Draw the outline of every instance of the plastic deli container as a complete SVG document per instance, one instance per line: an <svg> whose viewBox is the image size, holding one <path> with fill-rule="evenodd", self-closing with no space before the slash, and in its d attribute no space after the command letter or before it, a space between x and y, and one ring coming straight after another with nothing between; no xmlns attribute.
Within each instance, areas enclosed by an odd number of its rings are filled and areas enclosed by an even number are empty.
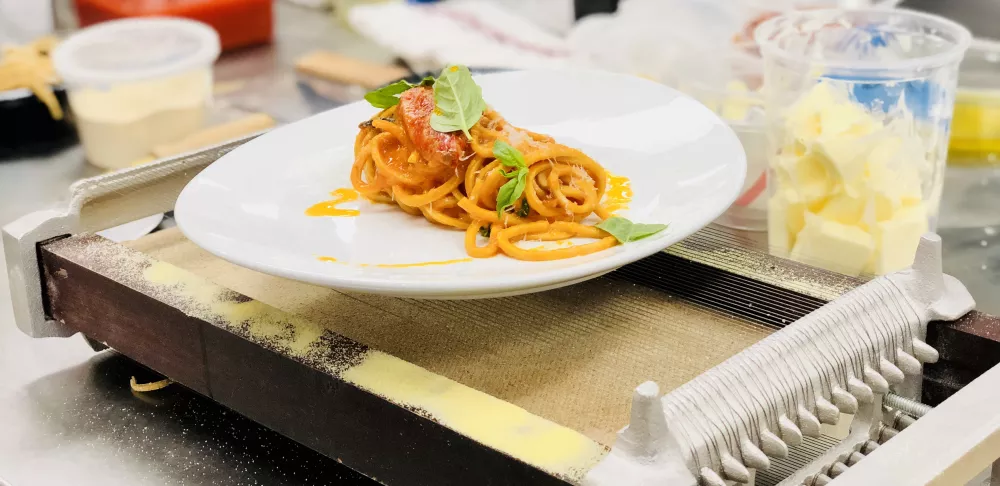
<svg viewBox="0 0 1000 486"><path fill-rule="evenodd" d="M69 91L68 96L87 159L95 165L110 169L127 167L135 160L149 154L153 146L174 141L201 129L212 100L212 65L220 53L219 37L212 28L200 22L175 18L138 18L106 22L83 30L66 39L52 55L55 68Z"/></svg>
<svg viewBox="0 0 1000 486"><path fill-rule="evenodd" d="M767 227L767 206L766 179L768 167L768 145L762 94L742 81L734 79L721 89L715 88L707 83L680 83L678 89L701 102L729 124L739 138L747 156L747 173L744 180L744 184L737 199L716 222L725 226L738 229L754 231L764 231Z"/></svg>
<svg viewBox="0 0 1000 486"><path fill-rule="evenodd" d="M768 234L771 253L850 275L888 273L911 265L921 234L936 227L959 65L972 39L968 30L956 23L933 15L901 10L818 10L787 13L762 23L754 33L764 60L764 90L770 146L768 185Z"/></svg>

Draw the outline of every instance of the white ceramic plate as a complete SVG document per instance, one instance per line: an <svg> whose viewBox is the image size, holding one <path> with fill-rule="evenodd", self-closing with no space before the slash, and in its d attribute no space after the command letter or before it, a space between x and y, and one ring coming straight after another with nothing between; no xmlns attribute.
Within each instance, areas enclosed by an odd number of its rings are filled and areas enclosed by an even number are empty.
<svg viewBox="0 0 1000 486"><path fill-rule="evenodd" d="M659 251L693 233L719 216L736 199L746 172L746 159L739 141L727 125L701 104L663 85L634 77L588 71L520 71L476 76L487 102L515 125L553 136L557 141L581 149L614 174L629 177L634 195L629 209L619 214L639 223L669 223L669 229L651 237L586 256L547 262L521 262L502 256L438 265L384 268L377 264L408 264L466 259L462 232L439 227L389 205L358 202L340 207L361 209L358 217L317 218L304 215L305 208L330 198L330 191L351 186L349 176L358 124L378 111L362 101L274 130L234 150L196 176L182 192L174 209L178 225L189 239L219 257L262 272L348 291L428 298L480 298L519 294L560 287L592 278ZM338 262L320 261L321 256L334 257Z"/></svg>

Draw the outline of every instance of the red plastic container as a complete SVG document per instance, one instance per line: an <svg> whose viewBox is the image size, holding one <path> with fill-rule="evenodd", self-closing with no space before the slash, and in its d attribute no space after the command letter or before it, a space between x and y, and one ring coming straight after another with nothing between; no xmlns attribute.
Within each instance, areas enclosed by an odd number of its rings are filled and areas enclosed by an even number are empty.
<svg viewBox="0 0 1000 486"><path fill-rule="evenodd" d="M272 40L273 5L271 0L74 0L80 26L84 27L101 22L129 17L158 16L182 17L200 21L212 26L219 34L222 49L227 50L259 44L268 43Z"/></svg>

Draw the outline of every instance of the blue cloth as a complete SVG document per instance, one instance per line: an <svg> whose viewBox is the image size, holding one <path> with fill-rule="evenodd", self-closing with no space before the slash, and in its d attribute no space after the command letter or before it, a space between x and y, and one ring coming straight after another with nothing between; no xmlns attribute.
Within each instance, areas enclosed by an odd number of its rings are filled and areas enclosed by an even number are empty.
<svg viewBox="0 0 1000 486"><path fill-rule="evenodd" d="M924 79L901 81L887 79L876 82L865 82L877 80L872 78L856 78L845 76L825 76L828 78L852 82L851 94L855 101L863 105L872 112L880 111L884 113L896 108L902 96L905 101L906 107L917 119L926 119L930 114L930 110L936 100L940 100L942 93L939 86Z"/></svg>
<svg viewBox="0 0 1000 486"><path fill-rule="evenodd" d="M918 119L927 119L935 102L941 102L944 94L939 86L924 79L912 79L908 80L876 77L861 77L827 74L823 78L852 82L851 95L858 102L873 112L879 111L886 112L896 108L902 95L908 110ZM883 30L878 25L869 25L861 29L867 37L866 46L861 46L862 50L884 48L888 47L894 34Z"/></svg>

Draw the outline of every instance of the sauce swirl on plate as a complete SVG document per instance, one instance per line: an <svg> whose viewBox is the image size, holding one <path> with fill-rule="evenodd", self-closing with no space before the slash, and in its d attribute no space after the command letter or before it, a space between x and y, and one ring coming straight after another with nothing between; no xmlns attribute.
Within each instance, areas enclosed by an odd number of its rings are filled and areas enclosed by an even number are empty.
<svg viewBox="0 0 1000 486"><path fill-rule="evenodd" d="M329 193L335 198L330 200L318 203L312 206L305 211L306 216L321 217L352 217L360 215L360 211L356 209L350 209L337 207L341 204L358 200L359 196L358 192L352 189L346 188L341 188Z"/></svg>

